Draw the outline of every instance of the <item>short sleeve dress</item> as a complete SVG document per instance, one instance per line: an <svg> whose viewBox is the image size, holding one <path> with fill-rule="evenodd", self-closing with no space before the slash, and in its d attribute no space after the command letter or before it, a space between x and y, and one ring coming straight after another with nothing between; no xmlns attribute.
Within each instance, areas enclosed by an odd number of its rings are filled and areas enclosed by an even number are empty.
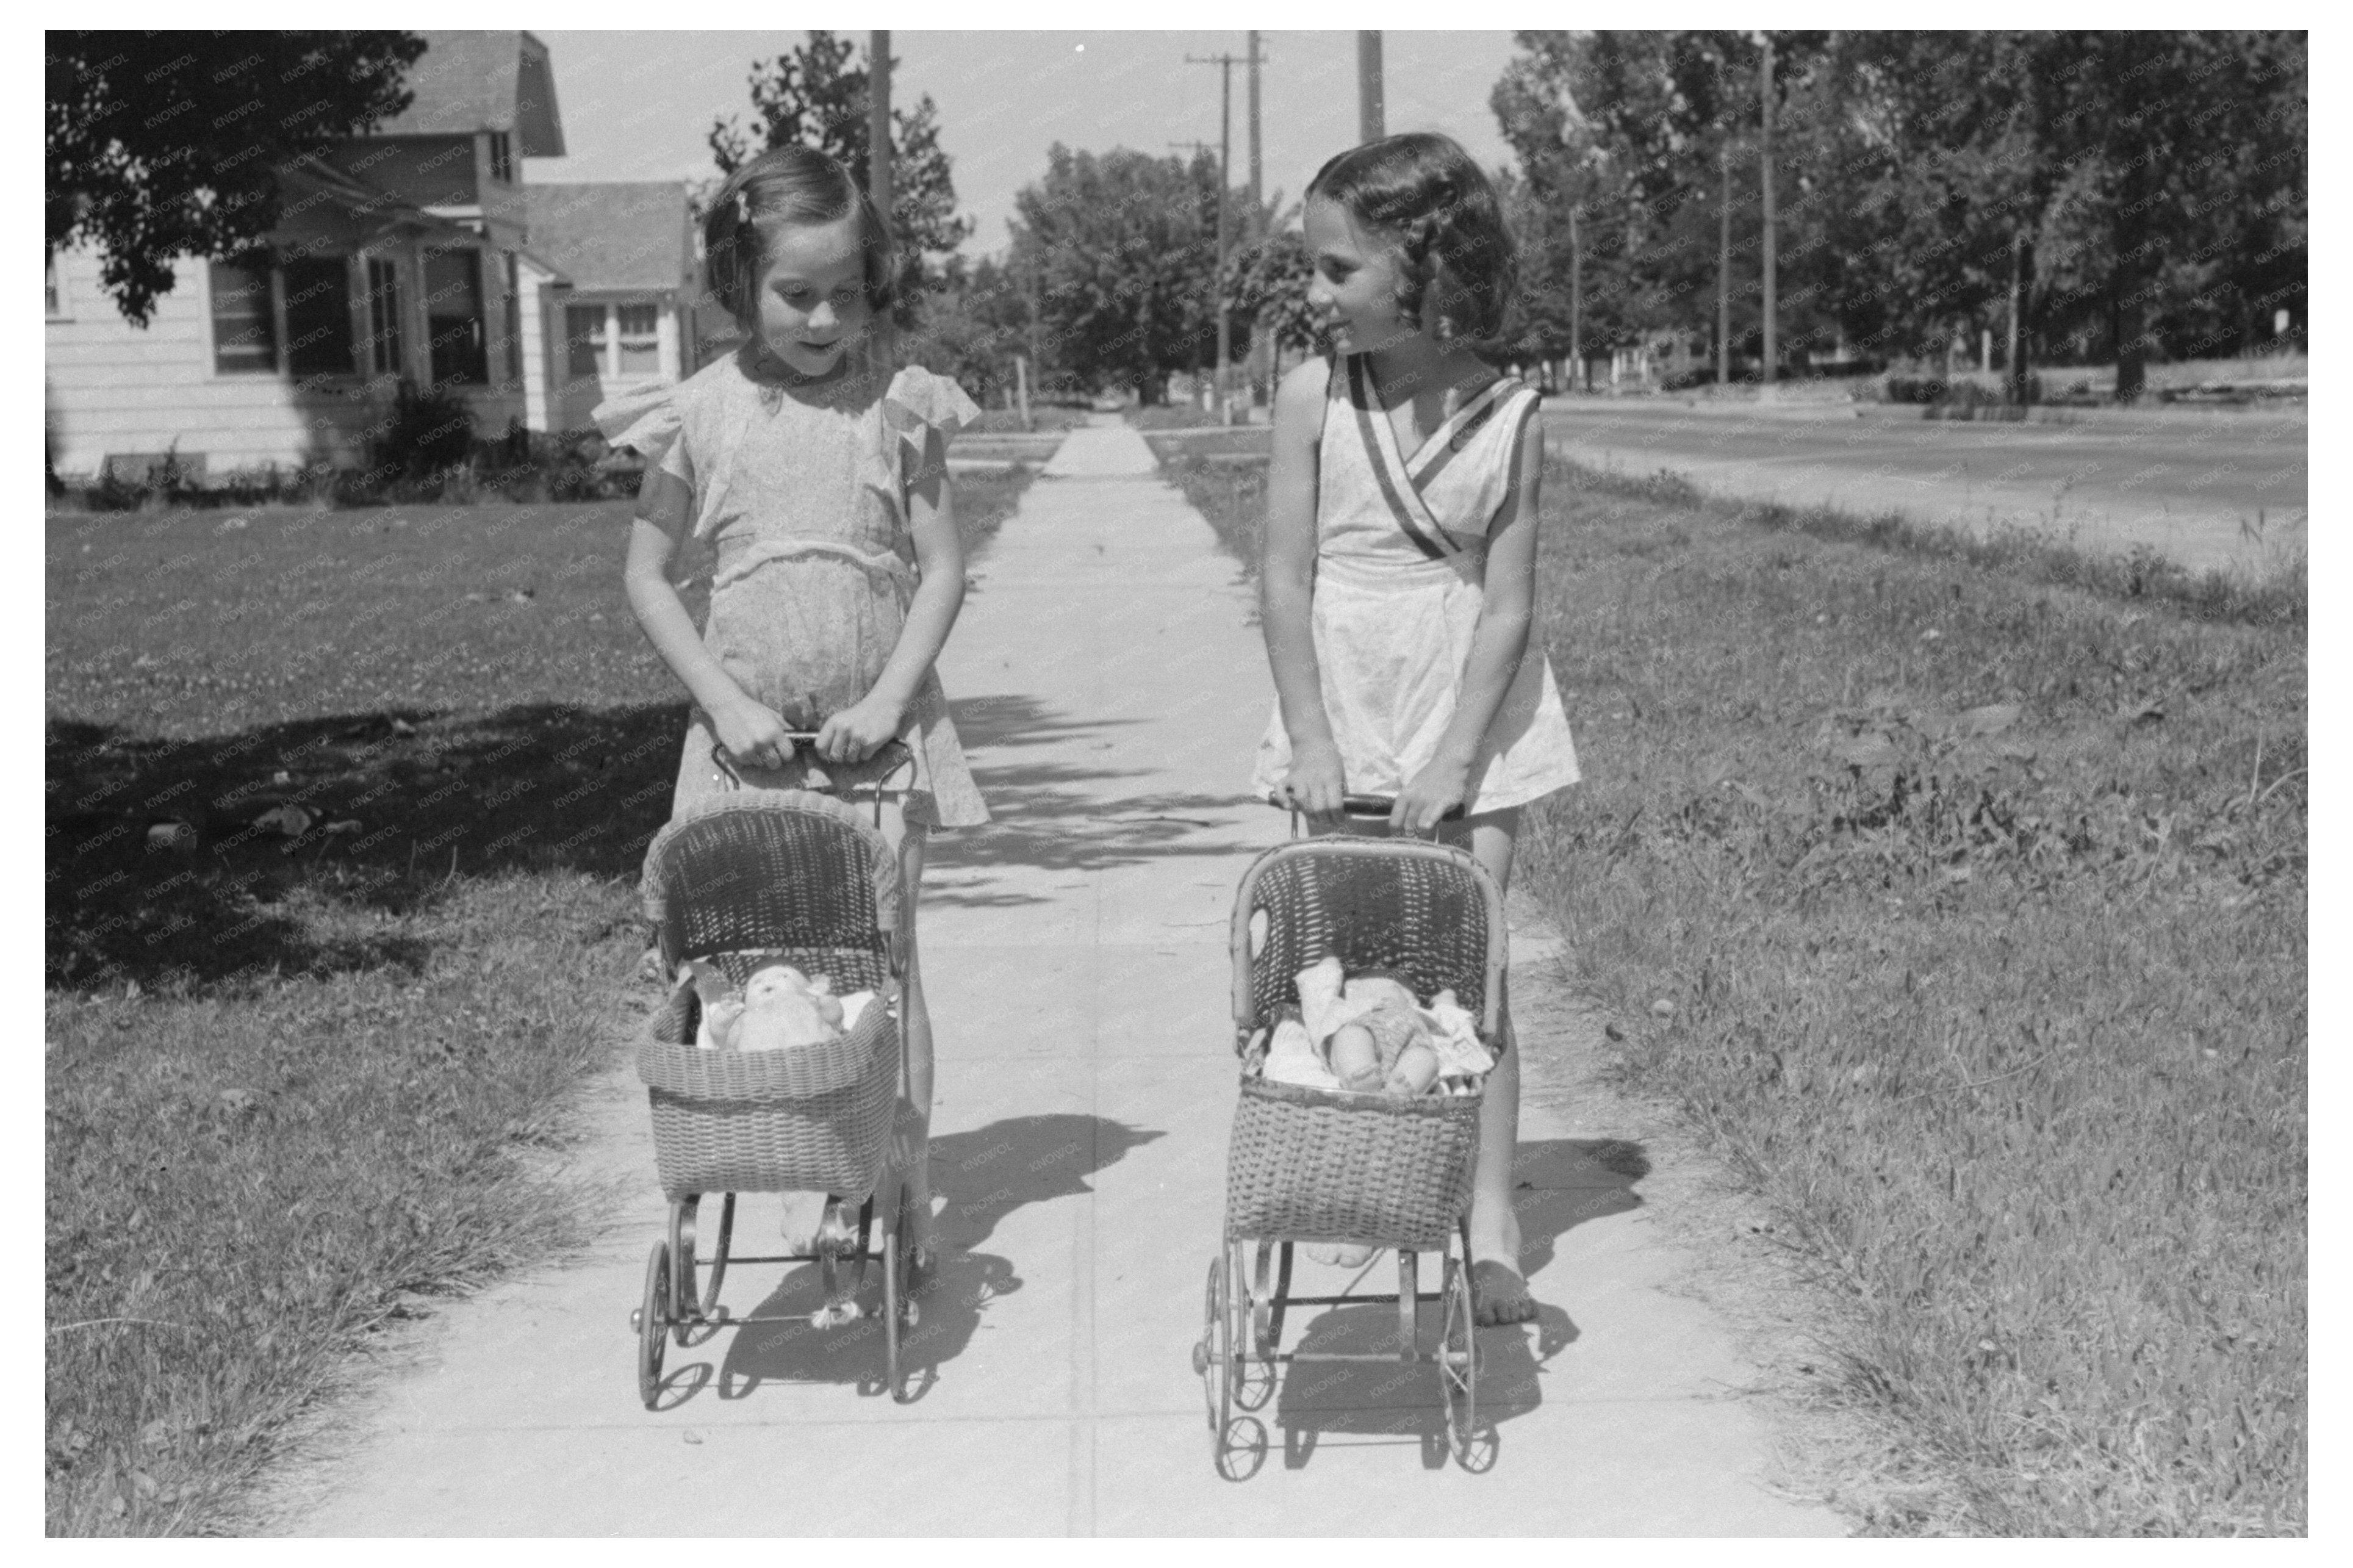
<svg viewBox="0 0 2353 1568"><path fill-rule="evenodd" d="M954 381L916 366L891 372L860 357L831 382L787 387L754 377L731 355L678 385L620 396L594 411L599 428L616 446L631 448L693 490L692 534L715 552L704 643L733 680L797 730L809 730L868 695L897 643L918 577L906 508L906 476L922 458L930 431L949 437L979 411ZM905 715L900 734L915 758L906 820L932 827L977 826L990 820L961 748L937 673L927 673ZM691 715L672 810L733 786L713 760L714 726L699 706ZM871 770L822 764L802 747L783 769L744 771L744 783L776 788L817 788L862 780Z"/></svg>
<svg viewBox="0 0 2353 1568"><path fill-rule="evenodd" d="M1315 572L1310 617L1324 704L1350 793L1393 796L1434 757L1454 712L1483 598L1486 541L1507 497L1536 409L1537 393L1513 377L1502 377L1469 397L1409 456L1401 450L1364 355L1351 355L1332 364L1318 447ZM1466 810L1472 815L1522 805L1578 781L1580 776L1569 726L1547 656L1533 637L1471 767ZM1288 780L1292 751L1278 702L1256 756L1252 791L1278 799Z"/></svg>

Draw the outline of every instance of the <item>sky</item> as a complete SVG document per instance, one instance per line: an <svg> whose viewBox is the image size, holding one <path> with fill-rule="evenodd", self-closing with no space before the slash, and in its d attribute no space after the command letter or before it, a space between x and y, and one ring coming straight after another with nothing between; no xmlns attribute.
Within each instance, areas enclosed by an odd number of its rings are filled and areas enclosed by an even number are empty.
<svg viewBox="0 0 2353 1568"><path fill-rule="evenodd" d="M1186 59L1246 50L1245 32L896 31L892 35L894 106L932 96L962 210L977 222L965 252L974 257L1002 252L1017 191L1043 175L1051 143L1101 154L1119 145L1166 156L1172 142L1219 141L1220 69ZM800 45L804 33L533 30L550 49L567 156L525 160L525 182L703 178L716 173L706 140L712 120L731 112L750 122L749 67ZM1273 31L1261 33L1262 182L1269 196L1280 188L1293 201L1324 159L1357 141L1355 33ZM1442 131L1491 168L1510 159L1487 99L1513 49L1509 32L1388 31L1383 37L1388 131ZM1247 185L1247 71L1233 67L1233 184Z"/></svg>

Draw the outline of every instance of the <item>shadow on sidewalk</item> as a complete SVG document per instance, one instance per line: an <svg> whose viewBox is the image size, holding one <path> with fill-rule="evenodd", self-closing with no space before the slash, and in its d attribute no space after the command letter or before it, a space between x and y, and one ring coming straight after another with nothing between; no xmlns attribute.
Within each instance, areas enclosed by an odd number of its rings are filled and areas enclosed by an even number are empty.
<svg viewBox="0 0 2353 1568"><path fill-rule="evenodd" d="M1288 1366L1273 1404L1272 1424L1281 1429L1285 1467L1302 1467L1324 1435L1419 1444L1432 1467L1446 1462L1445 1425L1439 1372L1431 1366L1356 1362L1304 1363ZM1651 1170L1641 1145L1615 1139L1547 1139L1521 1143L1515 1160L1515 1208L1523 1230L1522 1264L1532 1277L1552 1262L1558 1238L1579 1224L1631 1210L1642 1202L1632 1189ZM1538 1317L1533 1325L1479 1330L1478 1424L1482 1428L1528 1414L1543 1402L1541 1379L1553 1357L1580 1335L1566 1308L1542 1297L1574 1286L1573 1279L1537 1280ZM1396 1346L1397 1315L1394 1306L1330 1307L1284 1330L1283 1351L1382 1354ZM1369 1294L1397 1290L1394 1254L1379 1255L1356 1287ZM1436 1346L1443 1318L1438 1303L1425 1303L1420 1314L1422 1349ZM1436 1259L1423 1257L1419 1286L1426 1293L1440 1287Z"/></svg>
<svg viewBox="0 0 2353 1568"><path fill-rule="evenodd" d="M926 903L975 909L1050 903L1043 894L1018 890L987 876L993 867L1087 874L1169 857L1229 858L1247 847L1219 816L1248 801L1243 792L1119 794L1115 781L1148 771L1113 766L1121 731L1139 720L1080 721L1030 696L1003 695L955 703L955 720L963 743L976 753L975 774L994 819L990 825L935 839L927 856ZM956 873L981 873L960 886L947 880ZM1071 760L1100 754L1101 764Z"/></svg>
<svg viewBox="0 0 2353 1568"><path fill-rule="evenodd" d="M930 1143L934 1191L946 1202L941 1234L949 1254L974 1247L987 1240L1004 1218L1027 1204L1092 1193L1087 1179L1165 1133L1090 1115L1064 1112L1007 1118L975 1130L934 1137Z"/></svg>

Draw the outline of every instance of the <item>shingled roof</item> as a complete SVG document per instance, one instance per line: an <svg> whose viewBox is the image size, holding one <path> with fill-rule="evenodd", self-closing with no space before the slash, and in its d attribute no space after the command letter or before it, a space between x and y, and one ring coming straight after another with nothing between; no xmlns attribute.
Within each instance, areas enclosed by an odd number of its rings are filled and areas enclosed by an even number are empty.
<svg viewBox="0 0 2353 1568"><path fill-rule="evenodd" d="M580 290L673 291L691 284L696 270L689 228L687 189L683 181L578 184L532 184L524 186L529 248L560 270Z"/></svg>
<svg viewBox="0 0 2353 1568"><path fill-rule="evenodd" d="M406 72L405 81L415 96L409 110L378 125L378 134L445 134L501 130L514 134L516 153L524 156L564 156L565 152L546 46L527 31L423 30L427 50Z"/></svg>

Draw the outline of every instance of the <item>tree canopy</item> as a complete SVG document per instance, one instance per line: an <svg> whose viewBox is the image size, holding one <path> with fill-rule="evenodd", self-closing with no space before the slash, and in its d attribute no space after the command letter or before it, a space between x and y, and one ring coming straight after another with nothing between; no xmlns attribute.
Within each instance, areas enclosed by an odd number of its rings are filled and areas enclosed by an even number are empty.
<svg viewBox="0 0 2353 1568"><path fill-rule="evenodd" d="M1705 332L1712 326L1729 157L1735 343L1748 342L1759 320L1761 46L1769 36L1776 56L1774 137L1780 343L1818 358L1841 343L1883 358L1916 353L2009 323L2014 288L2022 350L2039 359L2116 356L2120 397L2134 393L2147 353L2186 357L2253 348L2282 305L2302 316L2306 284L2306 40L2301 33L2142 32L1525 33L1491 101L1525 178L1522 214L1579 212L1586 343L1607 347L1662 328ZM1531 278L1565 275L1565 223L1546 221L1530 246L1546 251ZM1530 349L1560 351L1557 310L1532 311Z"/></svg>
<svg viewBox="0 0 2353 1568"><path fill-rule="evenodd" d="M173 259L184 255L226 259L253 249L280 220L280 164L367 130L408 107L403 74L426 50L421 37L399 31L227 32L51 31L46 35L46 239L53 249L90 244L101 254L101 281L125 318L144 326L158 298L173 289Z"/></svg>
<svg viewBox="0 0 2353 1568"><path fill-rule="evenodd" d="M1019 275L1035 278L1044 355L1050 366L1092 386L1129 384L1145 404L1159 401L1163 378L1173 370L1202 365L1215 354L1219 170L1217 157L1202 151L1189 164L1120 147L1103 154L1073 151L1057 142L1049 149L1047 175L1018 192L1010 267ZM1229 189L1225 195L1237 233L1244 232L1248 196Z"/></svg>

